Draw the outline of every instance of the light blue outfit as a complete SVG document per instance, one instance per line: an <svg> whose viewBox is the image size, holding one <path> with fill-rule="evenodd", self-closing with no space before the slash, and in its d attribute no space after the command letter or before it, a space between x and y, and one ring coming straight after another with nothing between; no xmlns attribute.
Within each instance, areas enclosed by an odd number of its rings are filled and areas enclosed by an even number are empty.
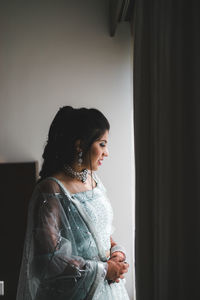
<svg viewBox="0 0 200 300"><path fill-rule="evenodd" d="M95 188L90 191L80 192L72 195L72 197L76 199L80 202L84 209L90 217L97 233L99 237L101 243L106 254L111 248L110 239L113 229L112 225L113 217L113 211L109 200L106 194L106 190L99 177L95 172L93 177L97 184ZM113 283L109 285L107 280L105 280L100 283L94 296L92 300L105 300L109 299L118 300L128 300L129 298L126 290L124 285L126 280L122 280L118 283Z"/></svg>
<svg viewBox="0 0 200 300"><path fill-rule="evenodd" d="M97 184L93 190L71 194L69 192L60 181L53 177L46 178L37 184L31 199L29 207L28 223L23 256L17 294L17 300L130 300L124 285L124 279L119 282L109 284L105 277L105 266L107 259L106 254L110 249L110 237L112 233L112 226L113 212L104 187L101 181L97 175L93 172L93 177Z"/></svg>

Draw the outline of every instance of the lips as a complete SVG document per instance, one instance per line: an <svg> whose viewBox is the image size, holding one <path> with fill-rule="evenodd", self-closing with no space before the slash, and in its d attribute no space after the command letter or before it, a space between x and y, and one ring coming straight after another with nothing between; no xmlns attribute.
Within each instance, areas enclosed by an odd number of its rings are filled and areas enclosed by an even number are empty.
<svg viewBox="0 0 200 300"><path fill-rule="evenodd" d="M101 165L102 165L103 159L102 160L98 160L98 164Z"/></svg>

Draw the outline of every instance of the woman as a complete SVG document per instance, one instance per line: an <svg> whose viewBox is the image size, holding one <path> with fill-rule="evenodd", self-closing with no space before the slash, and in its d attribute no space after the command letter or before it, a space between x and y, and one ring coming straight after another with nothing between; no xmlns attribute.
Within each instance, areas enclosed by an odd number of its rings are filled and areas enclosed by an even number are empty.
<svg viewBox="0 0 200 300"><path fill-rule="evenodd" d="M124 300L129 299L124 284L123 278L128 269L128 265L125 261L125 250L116 244L111 237L112 229L112 209L106 195L106 190L95 172L102 163L103 159L108 156L107 142L110 125L104 115L98 110L85 108L75 109L70 106L65 106L58 111L50 127L47 143L44 150L43 157L44 161L40 173L40 178L33 193L29 206L28 223L17 295L17 300L66 300L70 299L79 300L93 299L104 300Z"/></svg>

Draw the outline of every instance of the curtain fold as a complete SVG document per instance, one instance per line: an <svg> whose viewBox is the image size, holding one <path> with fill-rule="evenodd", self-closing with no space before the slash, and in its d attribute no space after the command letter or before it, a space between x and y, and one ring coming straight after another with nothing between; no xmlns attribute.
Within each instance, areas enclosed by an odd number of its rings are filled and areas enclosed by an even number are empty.
<svg viewBox="0 0 200 300"><path fill-rule="evenodd" d="M200 23L198 1L158 0L136 0L134 10L134 122L135 144L136 186L136 290L137 300L162 300L183 299L191 300L200 299L199 281L200 277L200 136Z"/></svg>

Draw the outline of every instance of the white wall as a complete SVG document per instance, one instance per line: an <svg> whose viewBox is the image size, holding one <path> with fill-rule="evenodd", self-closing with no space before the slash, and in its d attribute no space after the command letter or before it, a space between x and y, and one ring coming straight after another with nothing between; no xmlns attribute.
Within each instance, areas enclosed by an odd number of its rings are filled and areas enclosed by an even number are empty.
<svg viewBox="0 0 200 300"><path fill-rule="evenodd" d="M128 23L119 24L116 36L112 39L109 35L108 20L108 1L104 0L64 1L13 1L9 1L1 1L0 6L0 143L0 161L11 162L37 160L41 163L41 156L46 139L49 126L51 121L59 107L66 105L92 107L100 109L109 120L111 125L109 147L110 156L106 159L98 172L106 187L114 210L115 240L126 247L130 264L130 270L126 277L128 291L131 299L133 299L133 219L134 211L133 134L132 75L132 60L131 37Z"/></svg>

